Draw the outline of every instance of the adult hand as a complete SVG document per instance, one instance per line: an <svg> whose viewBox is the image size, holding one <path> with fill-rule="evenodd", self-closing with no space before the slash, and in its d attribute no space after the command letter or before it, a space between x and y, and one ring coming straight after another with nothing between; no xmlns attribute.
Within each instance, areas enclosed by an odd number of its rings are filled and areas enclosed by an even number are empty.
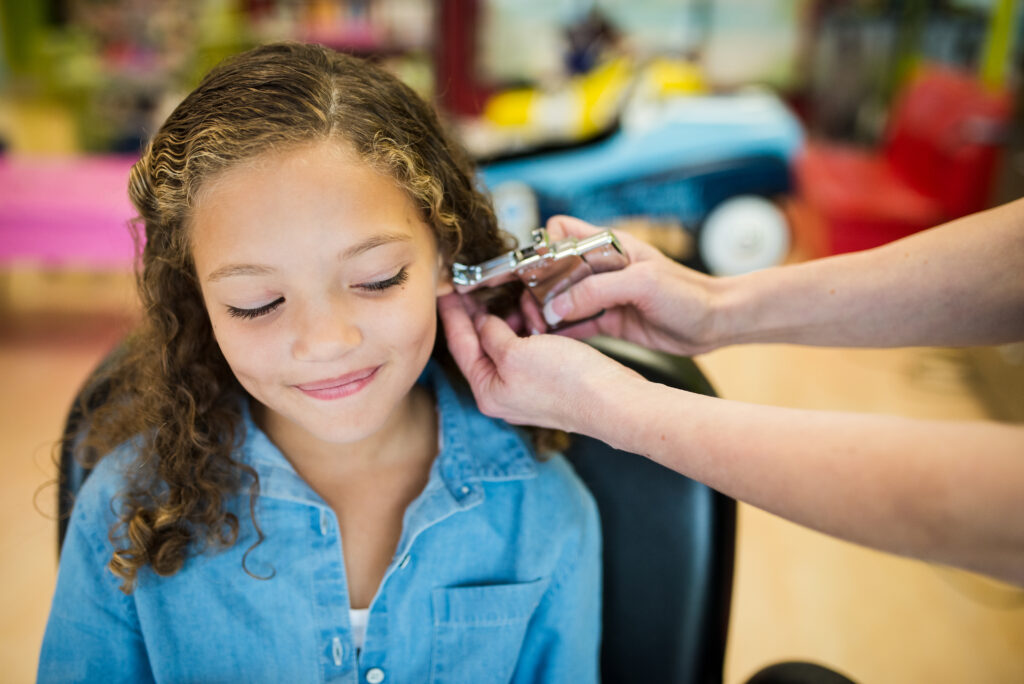
<svg viewBox="0 0 1024 684"><path fill-rule="evenodd" d="M639 375L582 342L553 335L518 337L505 321L479 309L471 298L449 293L439 299L438 306L450 352L470 384L479 408L484 414L516 424L560 429L573 432L584 432L601 417L593 415L601 403L592 399L605 395L628 379L643 379Z"/></svg>
<svg viewBox="0 0 1024 684"><path fill-rule="evenodd" d="M559 334L580 339L600 334L627 340L645 347L682 355L692 355L720 346L721 335L717 318L717 279L685 267L670 259L653 247L627 234L616 233L630 259L630 264L624 269L589 276L553 299L544 307L543 318L525 295L522 308L532 328L541 331L562 321L582 319L606 310L604 314L594 320L565 329ZM554 216L547 223L548 232L554 240L570 236L582 238L598 233L600 229L584 221L566 216Z"/></svg>

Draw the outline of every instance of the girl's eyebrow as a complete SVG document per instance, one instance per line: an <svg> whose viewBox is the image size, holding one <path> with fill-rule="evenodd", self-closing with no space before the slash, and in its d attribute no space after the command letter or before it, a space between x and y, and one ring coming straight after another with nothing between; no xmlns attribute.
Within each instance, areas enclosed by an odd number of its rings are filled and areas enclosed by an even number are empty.
<svg viewBox="0 0 1024 684"><path fill-rule="evenodd" d="M344 250L341 255L341 260L347 260L380 246L396 242L407 242L412 241L412 237L408 234L394 233L386 233L373 236Z"/></svg>
<svg viewBox="0 0 1024 684"><path fill-rule="evenodd" d="M412 242L412 237L406 234L388 233L373 236L344 250L341 255L341 260L348 260L380 246L397 242ZM268 275L277 271L273 267L257 264L229 264L218 268L207 276L207 281L211 282L234 276L251 276Z"/></svg>
<svg viewBox="0 0 1024 684"><path fill-rule="evenodd" d="M276 271L271 267L263 265L247 264L228 264L217 269L207 276L207 281L211 282L234 276L268 275Z"/></svg>

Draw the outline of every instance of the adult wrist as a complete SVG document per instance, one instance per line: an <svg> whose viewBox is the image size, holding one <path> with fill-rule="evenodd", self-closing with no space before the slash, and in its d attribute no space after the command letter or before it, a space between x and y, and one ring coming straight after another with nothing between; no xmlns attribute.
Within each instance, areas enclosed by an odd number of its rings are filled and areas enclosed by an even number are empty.
<svg viewBox="0 0 1024 684"><path fill-rule="evenodd" d="M768 281L773 269L735 276L717 278L712 291L712 303L710 307L713 312L712 333L713 343L711 349L742 343L761 342L771 341L766 336L771 327L766 322L773 309L773 304L769 297L770 285Z"/></svg>
<svg viewBox="0 0 1024 684"><path fill-rule="evenodd" d="M749 316L745 313L749 306L749 290L744 280L744 275L712 278L708 288L708 301L709 321L707 337L704 341L704 352L733 344L742 340L745 326L749 325Z"/></svg>
<svg viewBox="0 0 1024 684"><path fill-rule="evenodd" d="M652 383L634 371L615 363L616 368L609 372L603 370L590 376L586 380L580 397L587 409L578 412L569 431L587 435L605 442L616 448L629 451L635 450L635 432L637 422L632 409L643 403Z"/></svg>

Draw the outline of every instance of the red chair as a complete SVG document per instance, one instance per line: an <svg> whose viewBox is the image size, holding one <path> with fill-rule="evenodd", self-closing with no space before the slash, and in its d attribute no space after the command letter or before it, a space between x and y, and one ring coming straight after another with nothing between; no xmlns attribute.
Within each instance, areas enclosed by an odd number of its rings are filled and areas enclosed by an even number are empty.
<svg viewBox="0 0 1024 684"><path fill-rule="evenodd" d="M802 198L822 219L829 233L830 253L850 252L874 247L938 224L986 208L999 149L1013 107L1009 93L987 91L971 74L937 66L922 67L893 106L882 149L875 151L810 142L796 164L797 187Z"/></svg>

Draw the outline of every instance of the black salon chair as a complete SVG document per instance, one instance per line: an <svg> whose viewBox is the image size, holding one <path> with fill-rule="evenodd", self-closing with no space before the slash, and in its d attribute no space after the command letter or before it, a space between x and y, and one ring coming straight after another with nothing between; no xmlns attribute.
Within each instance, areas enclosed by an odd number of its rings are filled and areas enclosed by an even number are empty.
<svg viewBox="0 0 1024 684"><path fill-rule="evenodd" d="M736 522L736 501L643 457L619 451L597 440L576 435L566 455L594 495L600 512L604 542L604 602L601 674L604 684L652 682L671 684L720 684L722 680L732 593ZM589 341L591 345L652 381L694 393L714 396L712 386L691 359L648 350L616 339L599 337ZM847 677L823 665L807 662L783 662L764 667L745 684L856 684Z"/></svg>
<svg viewBox="0 0 1024 684"><path fill-rule="evenodd" d="M608 684L631 682L656 682L660 684L721 684L732 590L736 508L734 500L642 457L618 451L597 440L575 435L566 454L597 500L604 537L604 605L601 662L602 681ZM654 352L615 339L595 338L591 345L655 382L706 395L714 395L709 383L691 359ZM88 473L73 457L73 446L80 437L83 406L94 407L110 399L108 389L93 377L85 382L68 415L60 463L58 553L63 540L75 495ZM800 663L798 673L810 673L818 678L786 680L785 674L793 670L773 670L777 678L759 680L759 684L804 683L852 684L845 677L829 678L830 670Z"/></svg>
<svg viewBox="0 0 1024 684"><path fill-rule="evenodd" d="M106 402L109 396L109 387L101 378L101 371L116 359L122 347L116 347L104 359L83 384L73 401L65 421L60 450L58 481L58 557L61 550L74 503L75 495L90 472L74 456L77 446L85 434L82 419L86 411L94 409Z"/></svg>
<svg viewBox="0 0 1024 684"><path fill-rule="evenodd" d="M604 608L601 670L603 682L720 683L722 678L732 591L736 506L732 499L647 459L614 449L602 442L575 434L567 456L598 502L604 540ZM654 382L696 393L714 395L711 386L691 359L655 352L611 338L594 338L591 345Z"/></svg>

